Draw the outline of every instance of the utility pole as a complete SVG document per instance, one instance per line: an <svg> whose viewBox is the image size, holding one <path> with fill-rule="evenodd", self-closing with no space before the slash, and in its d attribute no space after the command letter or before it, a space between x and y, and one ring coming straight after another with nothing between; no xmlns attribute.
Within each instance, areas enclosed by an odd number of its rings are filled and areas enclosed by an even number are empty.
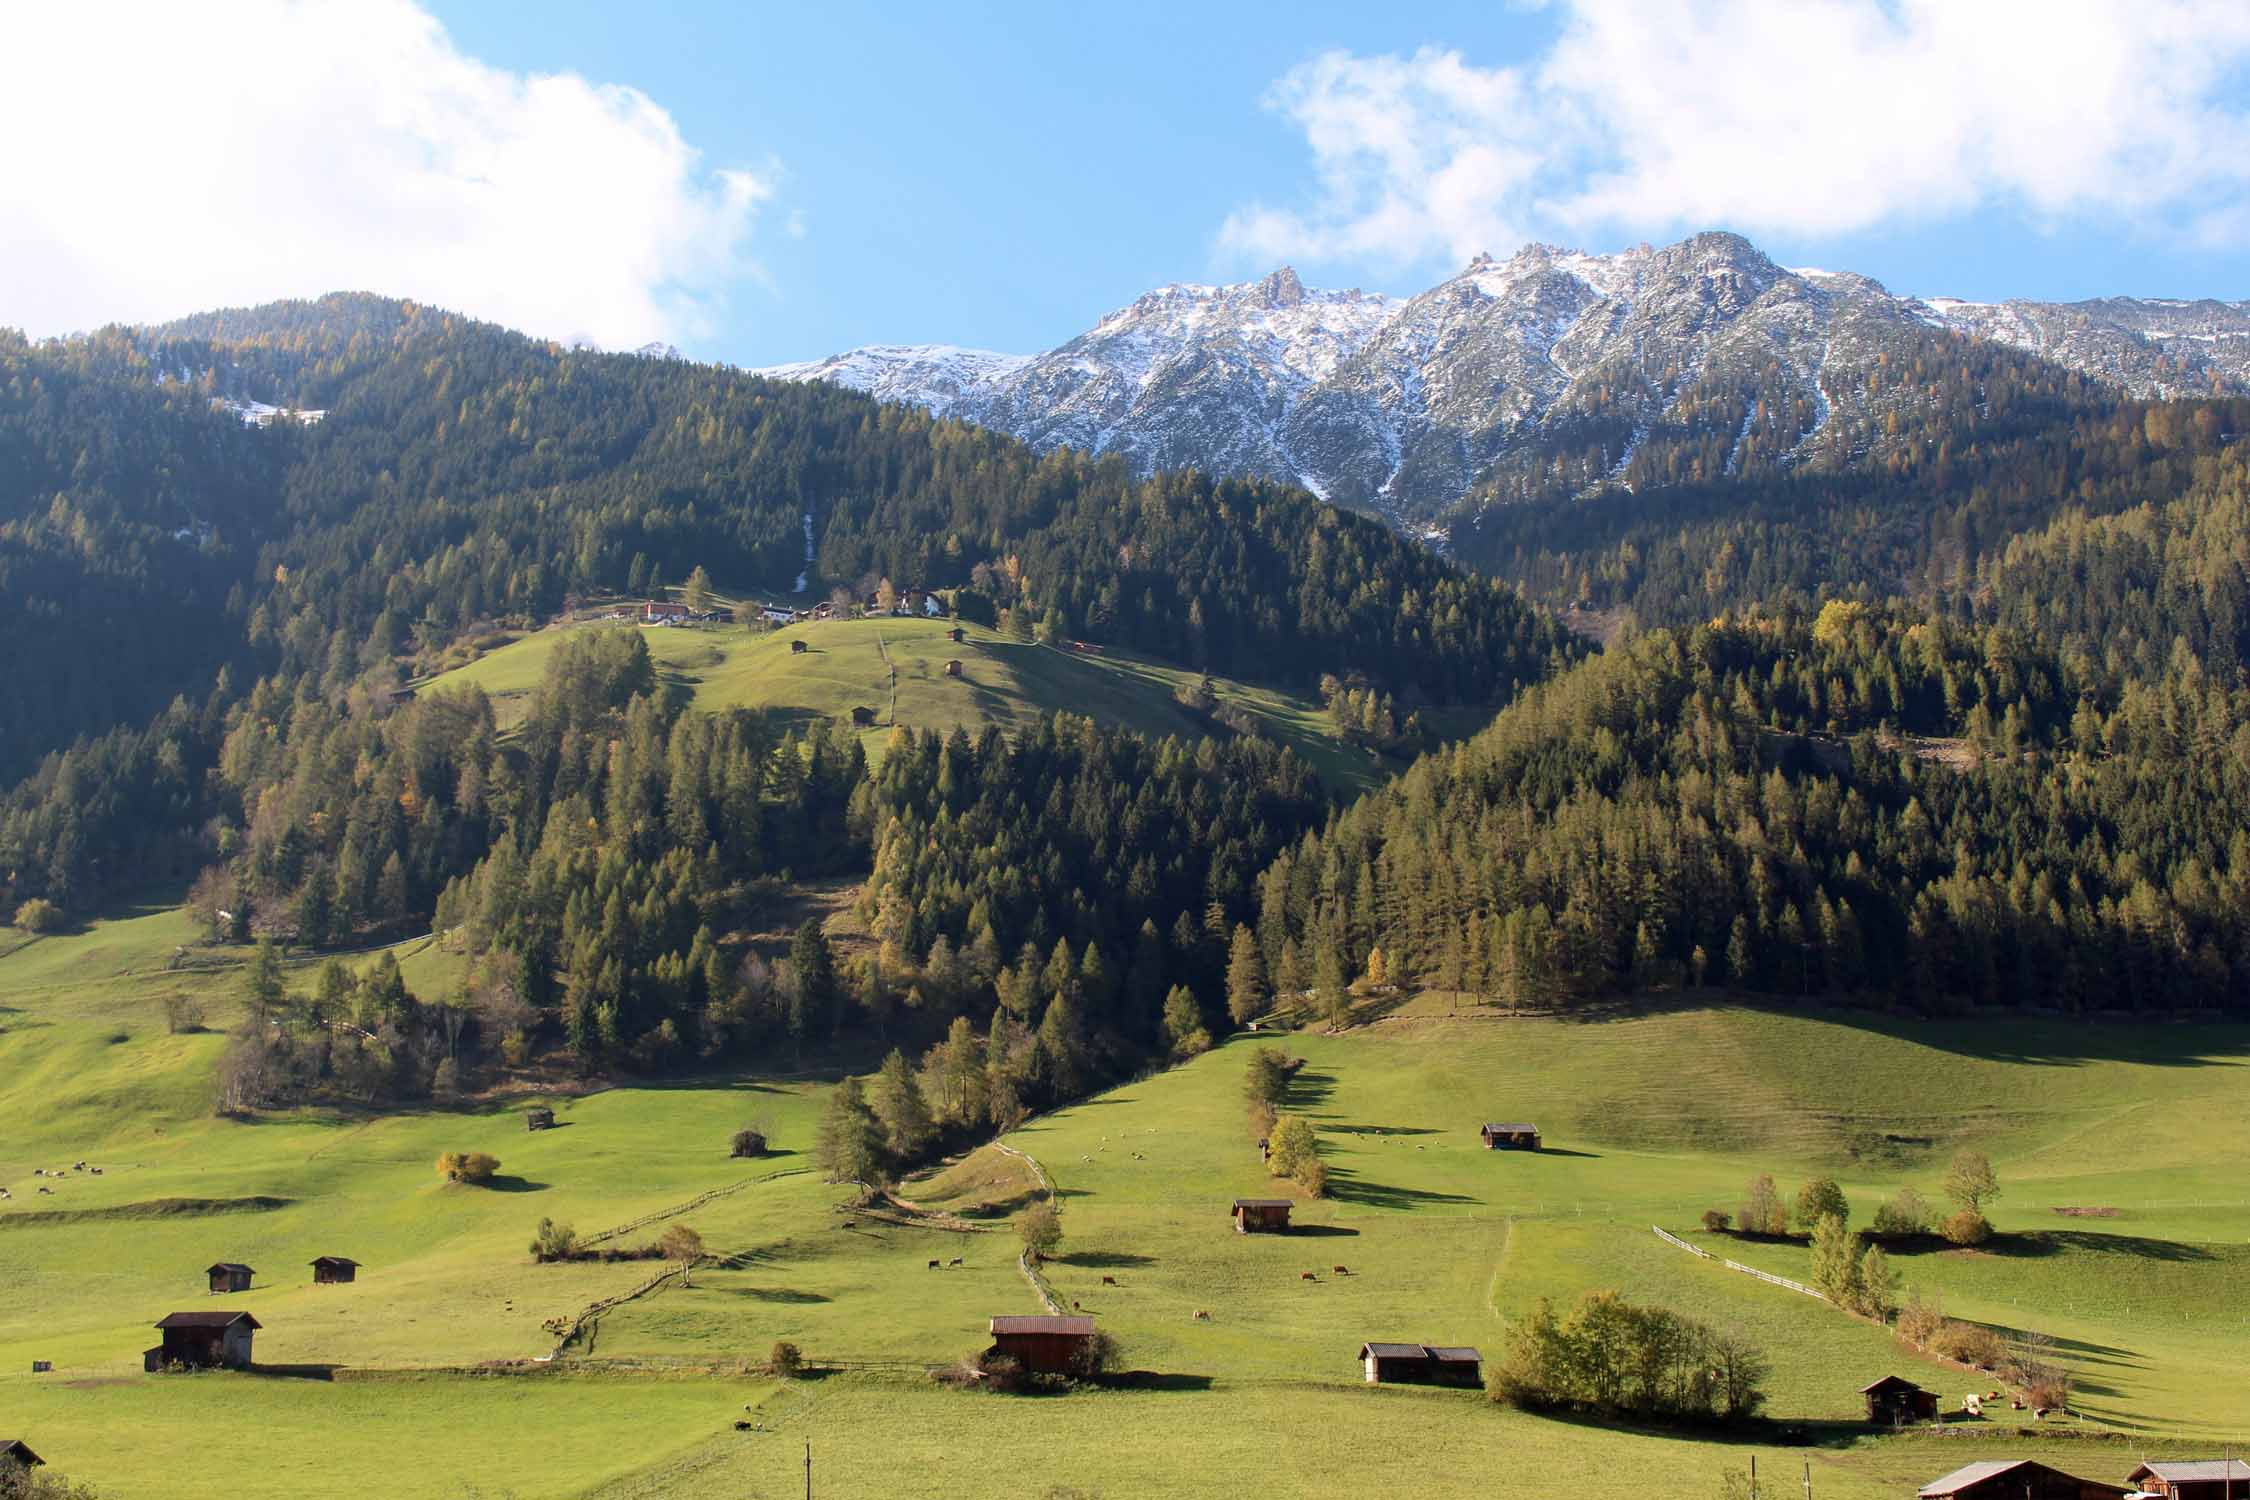
<svg viewBox="0 0 2250 1500"><path fill-rule="evenodd" d="M805 1440L805 1455L804 1459L805 1473L805 1492L806 1500L812 1500L813 1492L813 1467L809 1436Z"/></svg>
<svg viewBox="0 0 2250 1500"><path fill-rule="evenodd" d="M1757 1463L1756 1456L1753 1452L1750 1458L1750 1500L1758 1500Z"/></svg>
<svg viewBox="0 0 2250 1500"><path fill-rule="evenodd" d="M1812 1487L1810 1475L1809 1458L1804 1460L1803 1481L1806 1500L1812 1500Z"/></svg>

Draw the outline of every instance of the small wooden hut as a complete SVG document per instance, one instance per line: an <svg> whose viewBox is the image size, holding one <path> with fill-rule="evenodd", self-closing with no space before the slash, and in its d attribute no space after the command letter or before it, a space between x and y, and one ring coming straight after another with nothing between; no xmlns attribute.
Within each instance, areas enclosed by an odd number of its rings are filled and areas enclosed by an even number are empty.
<svg viewBox="0 0 2250 1500"><path fill-rule="evenodd" d="M868 706L856 706L851 709L851 722L858 727L866 727L873 726L876 721L876 710Z"/></svg>
<svg viewBox="0 0 2250 1500"><path fill-rule="evenodd" d="M551 1108L535 1107L526 1112L525 1118L527 1131L539 1131L553 1128L556 1122L554 1112Z"/></svg>
<svg viewBox="0 0 2250 1500"><path fill-rule="evenodd" d="M1893 1427L1916 1421L1934 1421L1937 1416L1938 1396L1899 1376L1887 1375L1862 1389L1870 1425Z"/></svg>
<svg viewBox="0 0 2250 1500"><path fill-rule="evenodd" d="M212 1294L226 1294L250 1290L254 1274L253 1268L245 1264L221 1262L207 1267L208 1291Z"/></svg>
<svg viewBox="0 0 2250 1500"><path fill-rule="evenodd" d="M1473 1387L1481 1384L1481 1353L1474 1347L1372 1342L1362 1344L1359 1353L1366 1383L1407 1383Z"/></svg>
<svg viewBox="0 0 2250 1500"><path fill-rule="evenodd" d="M1541 1137L1538 1129L1534 1124L1520 1123L1487 1123L1482 1126L1481 1135L1483 1146L1487 1149L1519 1149L1536 1151L1541 1148Z"/></svg>
<svg viewBox="0 0 2250 1500"><path fill-rule="evenodd" d="M1278 1198L1237 1198L1232 1205L1232 1217L1237 1233L1278 1233L1290 1230L1291 1200Z"/></svg>
<svg viewBox="0 0 2250 1500"><path fill-rule="evenodd" d="M1015 1359L1025 1370L1046 1374L1065 1374L1075 1367L1096 1331L1093 1318L1081 1316L997 1316L989 1320L994 1352Z"/></svg>
<svg viewBox="0 0 2250 1500"><path fill-rule="evenodd" d="M313 1260L311 1264L314 1284L349 1284L355 1281L359 1263L347 1257L324 1255Z"/></svg>
<svg viewBox="0 0 2250 1500"><path fill-rule="evenodd" d="M2141 1463L2128 1476L2128 1482L2145 1494L2162 1496L2169 1500L2250 1500L2250 1462L2231 1458L2195 1460L2160 1460Z"/></svg>
<svg viewBox="0 0 2250 1500"><path fill-rule="evenodd" d="M144 1370L155 1373L176 1365L191 1368L247 1368L252 1362L252 1334L261 1326L254 1317L243 1311L175 1312L156 1324L163 1342L144 1352Z"/></svg>
<svg viewBox="0 0 2250 1500"><path fill-rule="evenodd" d="M6 1458L25 1469L43 1465L45 1461L20 1439L0 1438L0 1458Z"/></svg>
<svg viewBox="0 0 2250 1500"><path fill-rule="evenodd" d="M947 633L947 639L956 644L964 642L966 638L965 630L958 625L949 629Z"/></svg>
<svg viewBox="0 0 2250 1500"><path fill-rule="evenodd" d="M947 677L960 678L963 674L963 663L957 659L950 659L945 662L944 672Z"/></svg>

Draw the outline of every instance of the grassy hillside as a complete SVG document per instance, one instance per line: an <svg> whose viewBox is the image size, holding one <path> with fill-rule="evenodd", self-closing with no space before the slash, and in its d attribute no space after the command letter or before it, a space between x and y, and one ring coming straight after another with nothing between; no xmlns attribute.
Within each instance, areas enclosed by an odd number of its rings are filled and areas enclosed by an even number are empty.
<svg viewBox="0 0 2250 1500"><path fill-rule="evenodd" d="M1708 1005L1587 1022L1449 1016L1419 1007L1345 1035L1288 1038L1307 1060L1290 1103L1321 1128L1333 1196L1299 1206L1297 1235L1239 1238L1224 1212L1231 1196L1274 1191L1241 1124L1242 1042L1024 1127L1008 1143L1038 1160L1060 1189L1067 1237L1047 1279L1121 1340L1129 1365L1165 1374L1161 1387L1020 1400L946 1392L918 1372L982 1348L987 1316L1036 1310L1004 1220L1032 1189L1027 1166L987 1148L901 1189L964 1228L914 1227L846 1213L805 1162L825 1085L808 1079L716 1079L556 1099L565 1129L525 1133L521 1099L378 1118L313 1111L242 1124L207 1113L218 1035L166 1036L154 1002L186 986L226 1025L230 976L169 969L180 919L158 910L0 952L0 1286L0 1423L105 1492L258 1499L355 1488L391 1495L724 1496L794 1492L809 1436L823 1495L1195 1492L1231 1466L1256 1466L1290 1494L1356 1494L1372 1448L1395 1481L1440 1495L1507 1491L1509 1477L1591 1466L1643 1492L1703 1497L1749 1458L1840 1500L1893 1496L1974 1456L2036 1454L2111 1479L2144 1453L2196 1453L2250 1426L2250 1396L2233 1377L2250 1304L2250 1204L2235 1166L2250 1142L2237 1082L2250 1050L2245 1027L2093 1028L2004 1023L1916 1026ZM1961 1316L2054 1334L2079 1374L2086 1424L2126 1435L2112 1442L1866 1435L1852 1424L1860 1384L1894 1369L1954 1397L1985 1382L1901 1352L1883 1331L1660 1243L1651 1224L1689 1233L1702 1206L1732 1206L1752 1172L1837 1175L1863 1221L1878 1197L1909 1181L1933 1195L1945 1156L1966 1141L1991 1151L2005 1186L1993 1249L1901 1257L1906 1276ZM1772 1412L1813 1446L1699 1440L1502 1413L1470 1393L1364 1389L1352 1356L1364 1338L1500 1344L1511 1314L1603 1285L1750 1333L1773 1359ZM611 1311L561 1358L543 1324L641 1283L648 1264L531 1266L524 1245L542 1215L594 1232L672 1209L725 1188L684 1215L729 1262ZM259 1359L310 1374L145 1377L137 1364L157 1316L219 1304L260 1317ZM251 1466L184 1470L167 1456L217 1424L271 1434ZM491 1150L504 1164L496 1189L444 1185L431 1168L440 1150ZM1494 1115L1536 1119L1548 1132L1541 1154L1483 1152L1473 1130ZM780 1384L755 1372L777 1338L843 1368L823 1378ZM250 1294L208 1299L198 1272L219 1257L258 1268ZM780 1151L755 1163L726 1158L731 1130L764 1119ZM365 1262L357 1285L313 1288L305 1263L324 1252ZM1725 1242L1722 1254L1802 1274L1802 1249ZM2116 1219L2063 1219L2055 1206L2115 1206ZM84 1158L105 1172L90 1176L33 1177Z"/></svg>
<svg viewBox="0 0 2250 1500"><path fill-rule="evenodd" d="M526 637L424 684L425 691L474 682L491 696L504 726L520 716L565 634L572 629L640 629L665 677L689 690L696 707L758 707L796 716L848 721L855 707L871 710L875 723L862 734L870 755L880 755L893 725L976 732L990 722L1009 730L1056 710L1087 715L1156 737L1211 733L1210 722L1177 703L1172 694L1198 674L1110 648L1097 655L1018 642L980 626L962 624L967 640L954 644L947 634L959 621L903 618L809 622L759 634L737 627L649 629L611 624L558 627ZM1319 705L1274 689L1215 677L1216 696L1252 715L1265 733L1297 750L1331 786L1357 790L1386 773L1379 759L1338 739ZM946 676L946 663L961 661L961 676Z"/></svg>

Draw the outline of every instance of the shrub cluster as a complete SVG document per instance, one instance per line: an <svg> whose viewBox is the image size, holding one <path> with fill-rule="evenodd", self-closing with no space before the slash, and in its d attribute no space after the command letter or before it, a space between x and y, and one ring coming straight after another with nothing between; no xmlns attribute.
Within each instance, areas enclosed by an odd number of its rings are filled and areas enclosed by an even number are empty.
<svg viewBox="0 0 2250 1500"><path fill-rule="evenodd" d="M436 1163L437 1172L448 1181L481 1185L489 1184L499 1170L500 1162L497 1157L481 1152L446 1152L439 1156Z"/></svg>
<svg viewBox="0 0 2250 1500"><path fill-rule="evenodd" d="M1587 1292L1566 1318L1558 1318L1545 1298L1511 1328L1503 1356L1489 1369L1487 1391L1495 1401L1534 1410L1575 1409L1640 1418L1734 1422L1751 1418L1764 1402L1763 1383L1771 1368L1759 1350L1739 1335L1721 1332L1664 1308L1631 1304L1615 1291Z"/></svg>

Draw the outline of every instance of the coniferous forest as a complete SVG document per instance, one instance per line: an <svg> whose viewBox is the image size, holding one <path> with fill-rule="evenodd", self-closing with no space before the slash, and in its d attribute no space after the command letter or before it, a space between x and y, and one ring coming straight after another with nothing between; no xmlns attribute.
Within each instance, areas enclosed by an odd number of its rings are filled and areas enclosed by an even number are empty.
<svg viewBox="0 0 2250 1500"><path fill-rule="evenodd" d="M567 349L406 302L336 296L40 344L0 338L0 646L12 666L0 755L0 910L80 922L154 886L184 897L215 942L330 951L436 929L470 959L459 995L323 979L323 1006L356 1015L359 1041L269 1039L231 1069L247 1101L311 1089L414 1094L466 1032L495 1063L559 1051L587 1070L658 1070L863 1041L985 1049L980 1095L996 1119L1188 1049L1276 991L1337 1011L1364 981L1556 1009L1693 984L1793 1000L1848 995L1925 1014L2014 1006L2070 1012L2240 1009L2250 991L2250 530L2241 402L2131 402L2019 356L1898 377L1932 384L1879 460L1736 483L1651 447L1633 488L1584 499L1499 491L1447 556L1290 487L1053 452L824 385L782 385L722 367ZM896 730L878 758L843 727L686 707L632 632L589 632L558 649L524 719L504 729L478 692L401 692L485 632L540 626L589 599L653 597L699 570L740 596L893 580L1070 638L1406 715L1439 706L1490 724L1347 806L1288 751L1253 735L1166 741L1063 715L1016 735ZM811 927L776 958L742 936L805 890L845 882L866 947L846 955ZM1616 628L1601 650L1564 628L1563 607L1602 611ZM325 415L246 426L232 405L253 400Z"/></svg>

